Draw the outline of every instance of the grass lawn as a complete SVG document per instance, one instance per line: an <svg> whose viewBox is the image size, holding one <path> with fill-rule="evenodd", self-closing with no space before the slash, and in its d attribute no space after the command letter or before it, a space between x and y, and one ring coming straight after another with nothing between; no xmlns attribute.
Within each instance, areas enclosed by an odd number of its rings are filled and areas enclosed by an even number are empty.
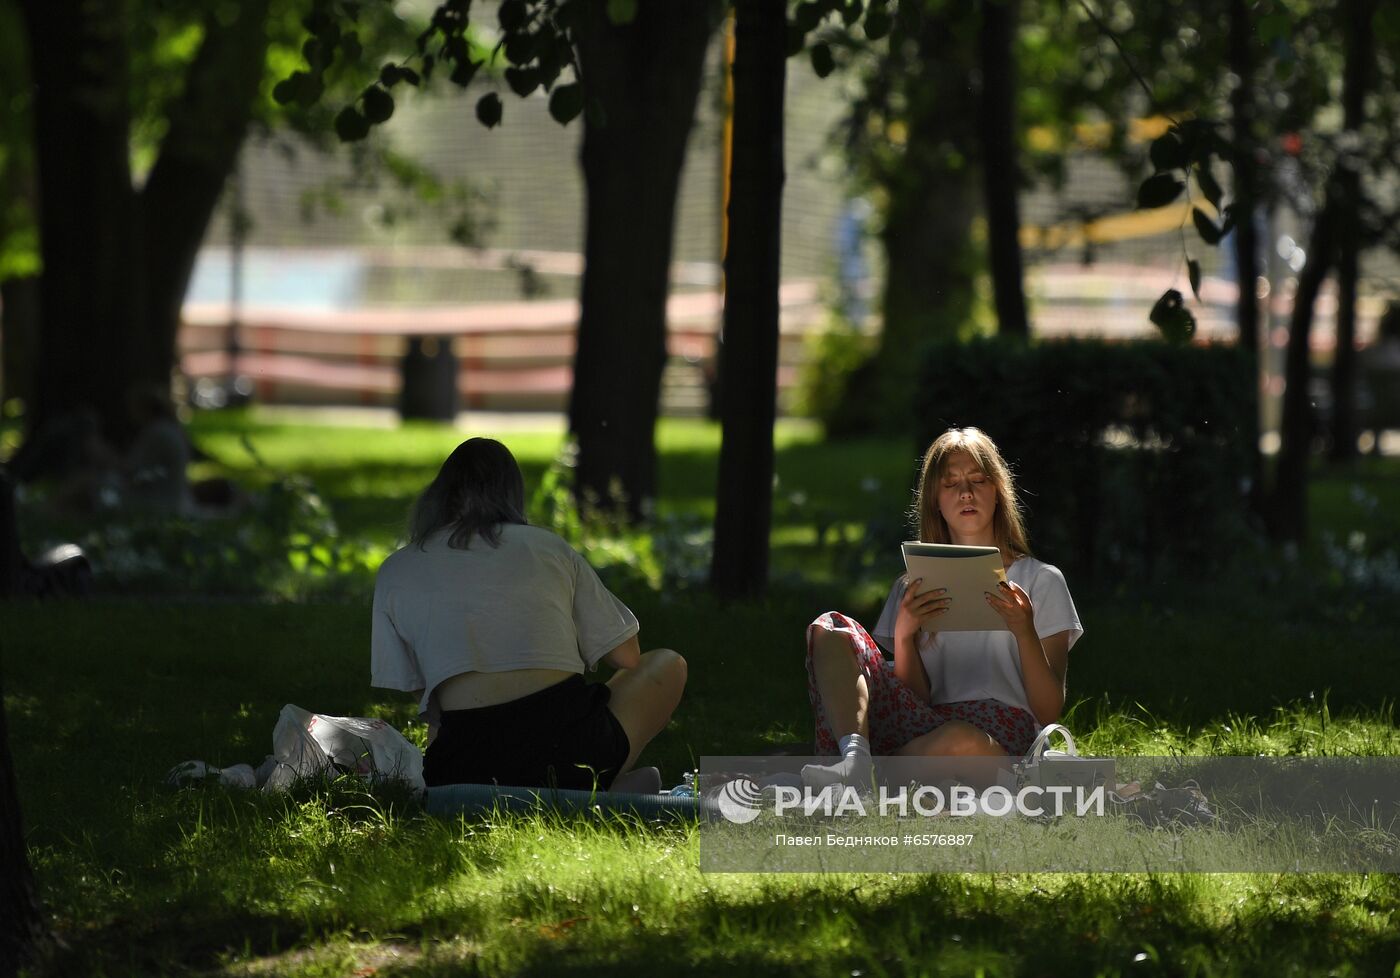
<svg viewBox="0 0 1400 978"><path fill-rule="evenodd" d="M338 714L383 716L421 738L406 697L368 689L369 582L358 577L347 598L296 602L114 594L76 605L0 606L6 704L31 849L45 905L63 942L45 969L55 975L763 974L768 975L1400 975L1400 880L1386 875L702 875L695 826L641 826L622 818L505 816L475 821L432 820L407 801L338 784L274 799L215 787L174 792L159 785L166 768L189 757L224 763L261 759L282 703ZM1216 581L1168 582L1148 590L1074 589L1087 634L1071 655L1069 724L1093 753L1400 754L1393 707L1400 680L1393 596L1302 584L1311 577L1263 568ZM642 620L644 644L677 647L692 664L688 696L652 756L670 781L702 754L743 753L811 736L802 665L802 626L831 605L869 618L897 567L878 563L858 581L839 572L863 531L906 507L914 447L886 440L822 446L809 428L780 429L774 591L766 602L723 606L696 590L656 590L623 575L617 587ZM409 501L461 435L428 426L399 431L303 427L229 415L200 417L195 435L218 469L253 482L268 478L239 445L246 435L270 468L308 474L331 506L342 535L393 547ZM1355 472L1320 476L1312 492L1318 536L1304 563L1321 566L1323 535L1388 532L1376 513L1400 513L1400 467L1369 460ZM670 421L661 427L663 515L700 522L710 513L718 434L709 424ZM559 450L557 435L504 434L535 484Z"/></svg>

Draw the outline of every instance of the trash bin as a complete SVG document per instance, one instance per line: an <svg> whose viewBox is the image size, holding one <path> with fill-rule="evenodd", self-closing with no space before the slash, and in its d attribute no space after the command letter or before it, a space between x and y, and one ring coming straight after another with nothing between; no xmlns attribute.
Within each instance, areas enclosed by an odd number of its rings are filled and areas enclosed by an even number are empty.
<svg viewBox="0 0 1400 978"><path fill-rule="evenodd" d="M457 375L457 360L449 338L410 336L407 350L401 362L402 381L399 404L399 410L402 420L419 419L450 422L455 419L458 408Z"/></svg>

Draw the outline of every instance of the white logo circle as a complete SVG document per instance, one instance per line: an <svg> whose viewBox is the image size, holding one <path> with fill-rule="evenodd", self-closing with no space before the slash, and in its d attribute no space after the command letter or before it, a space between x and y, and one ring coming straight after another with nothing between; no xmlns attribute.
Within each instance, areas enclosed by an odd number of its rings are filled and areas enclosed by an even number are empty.
<svg viewBox="0 0 1400 978"><path fill-rule="evenodd" d="M726 820L738 824L746 824L757 818L760 813L760 788L755 782L747 778L741 778L727 782L719 792L717 802L721 813Z"/></svg>

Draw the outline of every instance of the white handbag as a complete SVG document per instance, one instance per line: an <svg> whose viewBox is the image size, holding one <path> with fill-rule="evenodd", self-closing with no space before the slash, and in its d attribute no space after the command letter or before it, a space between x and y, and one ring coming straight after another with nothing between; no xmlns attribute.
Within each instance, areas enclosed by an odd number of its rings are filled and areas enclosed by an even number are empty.
<svg viewBox="0 0 1400 978"><path fill-rule="evenodd" d="M1080 786L1088 790L1100 785L1106 785L1111 789L1115 784L1116 765L1113 758L1080 757L1071 732L1062 724L1050 723L1042 729L1024 757L1000 778L1001 783L1010 789L1031 785L1042 787ZM1050 737L1058 733L1063 741L1065 750L1057 750L1049 747Z"/></svg>

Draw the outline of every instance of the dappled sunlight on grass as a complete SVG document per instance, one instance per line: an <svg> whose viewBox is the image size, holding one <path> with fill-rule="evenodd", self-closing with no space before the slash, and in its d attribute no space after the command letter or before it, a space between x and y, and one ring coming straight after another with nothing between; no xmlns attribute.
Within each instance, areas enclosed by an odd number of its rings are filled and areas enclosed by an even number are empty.
<svg viewBox="0 0 1400 978"><path fill-rule="evenodd" d="M341 589L272 603L255 590L240 600L110 598L71 605L9 605L3 628L7 708L28 836L45 903L68 947L50 973L347 975L582 974L960 975L1391 974L1400 955L1400 882L1395 877L1254 875L728 875L700 873L698 828L592 815L430 819L412 801L350 783L307 787L285 798L209 787L175 792L160 783L170 765L196 756L220 765L261 760L282 704L390 721L421 746L427 736L411 698L368 688L369 573L340 575ZM720 431L710 422L665 420L659 427L663 519L640 536L596 533L587 543L641 623L643 647L675 647L690 663L687 693L673 720L644 755L672 785L705 754L751 753L813 737L804 665L806 623L833 607L872 622L897 567L918 447L894 439L824 444L810 425L780 424L774 515L774 585L764 601L722 603L702 588ZM1313 564L1302 562L1267 580L1261 567L1219 580L1071 586L1087 632L1070 656L1068 721L1085 753L1141 755L1400 755L1394 603L1378 592L1340 588L1344 601L1311 600ZM271 478L239 444L246 434L270 469L308 476L336 520L335 539L386 550L401 537L409 503L465 433L428 425L389 429L320 428L229 414L197 416L194 437L217 459L204 470L267 486ZM1388 458L1314 483L1318 531L1368 531L1365 548L1377 547L1385 512L1400 512L1400 463ZM562 441L556 432L502 434L526 469L527 491L547 478Z"/></svg>

